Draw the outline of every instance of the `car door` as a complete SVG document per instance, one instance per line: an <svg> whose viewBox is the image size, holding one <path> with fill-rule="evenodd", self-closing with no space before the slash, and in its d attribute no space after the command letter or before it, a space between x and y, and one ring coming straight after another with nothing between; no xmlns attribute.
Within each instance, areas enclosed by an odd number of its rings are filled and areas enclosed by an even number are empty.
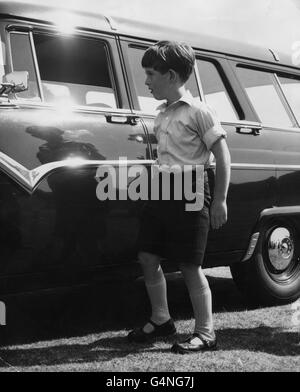
<svg viewBox="0 0 300 392"><path fill-rule="evenodd" d="M258 116L249 102L245 90L237 79L234 68L235 64L225 56L219 55L213 56L198 52L197 64L204 97L207 103L215 109L227 134L227 141L231 155L231 178L228 196L228 222L220 230L211 232L211 240L208 245L208 251L215 252L220 252L220 263L224 257L223 252L235 253L238 260L247 248L253 229L261 211L272 206L276 202L275 157L274 150L275 142L270 129L264 128Z"/></svg>
<svg viewBox="0 0 300 392"><path fill-rule="evenodd" d="M300 189L299 185L300 177L299 167L300 145L300 74L295 70L290 70L277 67L267 73L270 79L271 79L284 108L286 115L284 121L280 116L280 121L278 121L278 114L281 110L272 110L273 117L264 119L263 124L272 134L272 138L275 143L274 148L276 169L277 189L276 206L292 206L299 205L300 197ZM257 108L262 117L264 116L263 107Z"/></svg>
<svg viewBox="0 0 300 392"><path fill-rule="evenodd" d="M274 205L281 206L297 205L299 202L299 194L297 184L300 181L298 177L300 144L299 143L299 102L300 80L296 73L288 73L288 70L278 66L268 66L263 67L257 64L236 64L237 74L247 94L249 101L257 115L262 125L262 132L269 134L269 142L272 146L274 153L274 161L277 181L276 186L276 197Z"/></svg>
<svg viewBox="0 0 300 392"><path fill-rule="evenodd" d="M96 178L98 168L104 164L114 169L117 175L121 168L149 164L149 150L147 136L140 118L130 110L115 38L111 35L84 33L64 36L44 27L29 30L25 26L10 31L6 37L12 71L29 71L29 90L19 94L5 107L0 108L1 123L0 138L1 193L6 202L1 204L1 211L11 211L11 215L0 222L8 234L11 230L16 240L9 251L3 245L0 271L4 274L39 271L48 271L54 268L79 269L128 264L136 258L135 249L139 223L140 202L131 200L125 197L119 198L120 189L116 190L117 198L101 200L96 195L100 179ZM113 186L119 187L120 181ZM2 244L8 239L2 238Z"/></svg>

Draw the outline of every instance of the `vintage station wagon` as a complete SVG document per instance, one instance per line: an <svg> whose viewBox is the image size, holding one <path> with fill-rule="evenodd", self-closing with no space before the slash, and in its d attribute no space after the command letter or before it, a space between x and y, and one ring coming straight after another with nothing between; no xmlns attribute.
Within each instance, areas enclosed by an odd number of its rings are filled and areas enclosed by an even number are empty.
<svg viewBox="0 0 300 392"><path fill-rule="evenodd" d="M154 100L145 85L145 74L140 64L143 53L148 46L161 39L183 40L193 46L197 56L196 67L187 85L192 94L214 107L227 133L232 160L232 172L228 200L229 221L222 229L210 232L204 267L230 266L234 280L247 297L262 304L285 303L300 297L300 69L293 65L290 54L277 53L271 48L253 47L244 43L209 37L198 32L192 33L92 13L61 11L55 8L8 2L0 2L0 71L3 82L0 92L0 295L91 283L102 277L117 276L126 279L139 273L136 244L142 200L99 200L96 196L96 173L99 166L109 163L119 170L122 165L143 165L148 169L155 163L157 146L153 130L153 123L159 102ZM167 272L172 270L166 259L163 266ZM213 184L213 163L210 176Z"/></svg>

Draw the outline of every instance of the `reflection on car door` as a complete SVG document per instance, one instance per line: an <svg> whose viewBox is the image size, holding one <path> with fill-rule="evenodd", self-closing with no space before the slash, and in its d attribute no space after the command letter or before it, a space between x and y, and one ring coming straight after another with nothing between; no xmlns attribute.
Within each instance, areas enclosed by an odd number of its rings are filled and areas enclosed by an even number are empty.
<svg viewBox="0 0 300 392"><path fill-rule="evenodd" d="M106 37L99 41L95 39L84 42L85 52L78 51L78 42L69 42L67 56L57 69L53 58L63 47L63 38L40 33L32 40L26 32L12 34L11 47L14 70L28 70L30 74L30 89L23 95L19 94L13 106L1 109L2 125L0 132L1 148L0 162L1 166L1 196L7 200L5 207L6 211L14 210L9 219L0 222L2 226L7 227L7 233L13 233L15 241L5 242L3 238L2 254L6 254L5 263L1 264L0 273L5 274L20 272L47 271L54 268L80 269L90 266L118 265L130 262L136 257L135 250L141 203L128 200L99 201L96 196L97 182L95 178L98 166L107 163L118 171L124 161L128 167L134 164L148 165L149 150L147 137L141 120L128 109L119 61L117 56L112 67L111 53L117 53L114 39ZM88 47L93 53L98 44L100 52L106 56L106 61L102 57L93 74L93 64L88 64L87 58L93 61L92 53L87 57ZM34 42L39 67L38 72L34 65L30 42ZM64 66L70 67L73 54L78 67L70 73L63 71ZM85 61L81 61L80 53L84 55Z"/></svg>

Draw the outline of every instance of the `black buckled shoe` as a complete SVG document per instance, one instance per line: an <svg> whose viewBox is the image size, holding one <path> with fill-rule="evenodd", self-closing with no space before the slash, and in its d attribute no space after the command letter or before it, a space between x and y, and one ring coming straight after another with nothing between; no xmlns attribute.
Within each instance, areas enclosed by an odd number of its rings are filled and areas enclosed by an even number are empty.
<svg viewBox="0 0 300 392"><path fill-rule="evenodd" d="M148 322L154 327L154 329L151 333L146 333L143 329L143 328L144 327L135 329L128 334L128 339L130 342L139 343L145 343L150 341L158 337L165 337L173 335L176 333L176 330L173 319L169 319L168 321L161 325L156 325L153 321L149 320Z"/></svg>
<svg viewBox="0 0 300 392"><path fill-rule="evenodd" d="M212 341L204 338L198 334L194 333L194 334L184 341L180 343L178 342L174 344L171 348L171 351L175 353L183 354L188 353L192 353L204 351L215 350L217 349L217 342L216 338ZM198 343L193 343L193 339L196 337L199 338L200 342Z"/></svg>

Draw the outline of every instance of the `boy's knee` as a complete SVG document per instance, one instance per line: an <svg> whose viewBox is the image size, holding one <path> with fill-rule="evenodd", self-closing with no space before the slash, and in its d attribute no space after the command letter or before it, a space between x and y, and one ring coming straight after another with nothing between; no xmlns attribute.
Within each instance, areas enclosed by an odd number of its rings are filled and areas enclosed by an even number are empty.
<svg viewBox="0 0 300 392"><path fill-rule="evenodd" d="M195 272L201 271L202 267L191 263L180 263L179 266L180 271L184 272L185 271L190 272L188 271Z"/></svg>
<svg viewBox="0 0 300 392"><path fill-rule="evenodd" d="M138 260L139 262L142 266L145 265L150 266L150 265L154 266L158 266L160 264L160 260L159 256L150 253L144 252L139 252L138 256Z"/></svg>

